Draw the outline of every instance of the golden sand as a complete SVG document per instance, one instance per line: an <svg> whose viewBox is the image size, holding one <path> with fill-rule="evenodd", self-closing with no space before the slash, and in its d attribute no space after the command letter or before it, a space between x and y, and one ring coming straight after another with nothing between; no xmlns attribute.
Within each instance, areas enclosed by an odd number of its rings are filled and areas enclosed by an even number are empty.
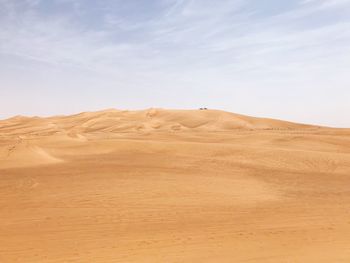
<svg viewBox="0 0 350 263"><path fill-rule="evenodd" d="M245 116L214 110L192 111L152 109L141 111L126 111L110 110L47 118L14 117L0 122L0 263L76 262L127 263L234 262L350 262L350 129L335 129Z"/></svg>

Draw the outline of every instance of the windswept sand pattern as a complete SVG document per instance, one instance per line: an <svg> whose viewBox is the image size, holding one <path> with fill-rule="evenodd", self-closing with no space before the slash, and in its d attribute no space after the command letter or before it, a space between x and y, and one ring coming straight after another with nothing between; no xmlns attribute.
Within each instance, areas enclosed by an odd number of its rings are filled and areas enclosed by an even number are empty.
<svg viewBox="0 0 350 263"><path fill-rule="evenodd" d="M46 118L17 116L0 122L0 263L75 262L120 263L241 262L345 262L350 262L350 129L335 129L246 116L215 110L175 110L153 109L138 111L111 110L87 112L70 116L58 116Z"/></svg>
<svg viewBox="0 0 350 263"><path fill-rule="evenodd" d="M18 145L22 143L22 140L19 136L17 141L16 141L8 147L6 157L10 157L11 154L14 153Z"/></svg>

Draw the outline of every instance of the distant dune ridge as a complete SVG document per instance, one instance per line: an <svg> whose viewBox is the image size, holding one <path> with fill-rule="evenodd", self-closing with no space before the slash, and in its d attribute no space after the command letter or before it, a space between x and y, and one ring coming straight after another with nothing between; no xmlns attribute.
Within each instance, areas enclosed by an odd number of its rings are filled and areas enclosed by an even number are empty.
<svg viewBox="0 0 350 263"><path fill-rule="evenodd" d="M69 116L57 116L44 118L17 116L0 122L0 263L22 262L31 263L45 262L154 263L202 262L206 263L259 262L350 262L350 191L350 129L336 129L263 118L257 118L216 110L179 110L151 109L135 111L109 109L96 112L86 112Z"/></svg>
<svg viewBox="0 0 350 263"><path fill-rule="evenodd" d="M50 134L64 132L79 132L83 133L87 132L121 132L144 131L160 130L165 131L173 131L194 129L212 131L225 131L237 129L293 129L316 128L316 126L306 125L272 119L251 117L218 110L177 110L151 109L136 111L132 111L110 109L96 112L86 112L69 116L62 116L45 118L17 116L0 122L0 132L6 134L37 134L35 133Z"/></svg>
<svg viewBox="0 0 350 263"><path fill-rule="evenodd" d="M165 132L187 132L185 131L219 132L241 130L271 130L306 129L317 129L317 126L301 124L271 119L251 117L218 110L172 110L153 108L149 109L136 111L109 109L93 112L83 112L78 114L67 116L58 116L42 118L38 117L15 116L6 120L0 121L0 136L8 136L15 139L13 145L6 151L4 151L0 157L8 166L33 165L58 162L62 160L51 155L42 148L31 144L31 140L44 136L53 136L52 140L73 139L77 141L86 141L88 136L100 136L103 138L112 134L125 133L130 133Z"/></svg>

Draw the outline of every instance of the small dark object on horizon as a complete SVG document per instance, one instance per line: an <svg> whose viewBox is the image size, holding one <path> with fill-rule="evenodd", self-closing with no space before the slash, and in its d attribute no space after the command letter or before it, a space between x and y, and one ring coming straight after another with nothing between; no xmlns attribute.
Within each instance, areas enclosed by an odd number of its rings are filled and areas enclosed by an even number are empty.
<svg viewBox="0 0 350 263"><path fill-rule="evenodd" d="M208 108L199 108L199 110L208 110Z"/></svg>

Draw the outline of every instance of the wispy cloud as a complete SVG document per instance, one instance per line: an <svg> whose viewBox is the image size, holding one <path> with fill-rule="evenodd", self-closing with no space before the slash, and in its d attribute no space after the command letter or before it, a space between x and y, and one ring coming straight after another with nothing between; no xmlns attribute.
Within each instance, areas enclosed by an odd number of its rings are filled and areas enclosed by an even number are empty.
<svg viewBox="0 0 350 263"><path fill-rule="evenodd" d="M0 0L0 58L4 58L0 64L0 70L22 74L24 65L31 65L32 78L40 76L46 71L59 70L62 84L68 87L70 81L75 83L73 89L81 89L85 79L99 79L103 90L116 94L111 87L121 92L125 89L139 93L147 99L150 87L155 93L174 95L174 89L183 89L195 99L210 102L210 93L225 94L225 98L218 98L212 106L255 114L259 108L250 110L243 104L244 98L248 99L251 92L263 97L267 94L274 94L283 87L297 94L315 94L316 90L323 90L328 95L332 93L330 86L343 92L350 81L345 73L350 67L350 0L297 0L285 2L270 0L261 5L260 1L226 0L214 1L204 0L155 0L144 2L135 1L25 0ZM158 103L167 106L175 97L169 97ZM295 118L292 109L285 108L285 115ZM268 108L264 113L273 117L284 117L273 115L273 108ZM81 82L72 81L71 72L79 72L76 76ZM48 88L56 89L51 82L41 83ZM21 90L21 85L17 79L13 89ZM238 106L231 109L229 95ZM183 97L179 95L176 99L180 105ZM236 99L236 94L241 94L242 101ZM281 100L288 99L281 93ZM6 83L15 83L11 78ZM191 104L186 102L183 106Z"/></svg>

